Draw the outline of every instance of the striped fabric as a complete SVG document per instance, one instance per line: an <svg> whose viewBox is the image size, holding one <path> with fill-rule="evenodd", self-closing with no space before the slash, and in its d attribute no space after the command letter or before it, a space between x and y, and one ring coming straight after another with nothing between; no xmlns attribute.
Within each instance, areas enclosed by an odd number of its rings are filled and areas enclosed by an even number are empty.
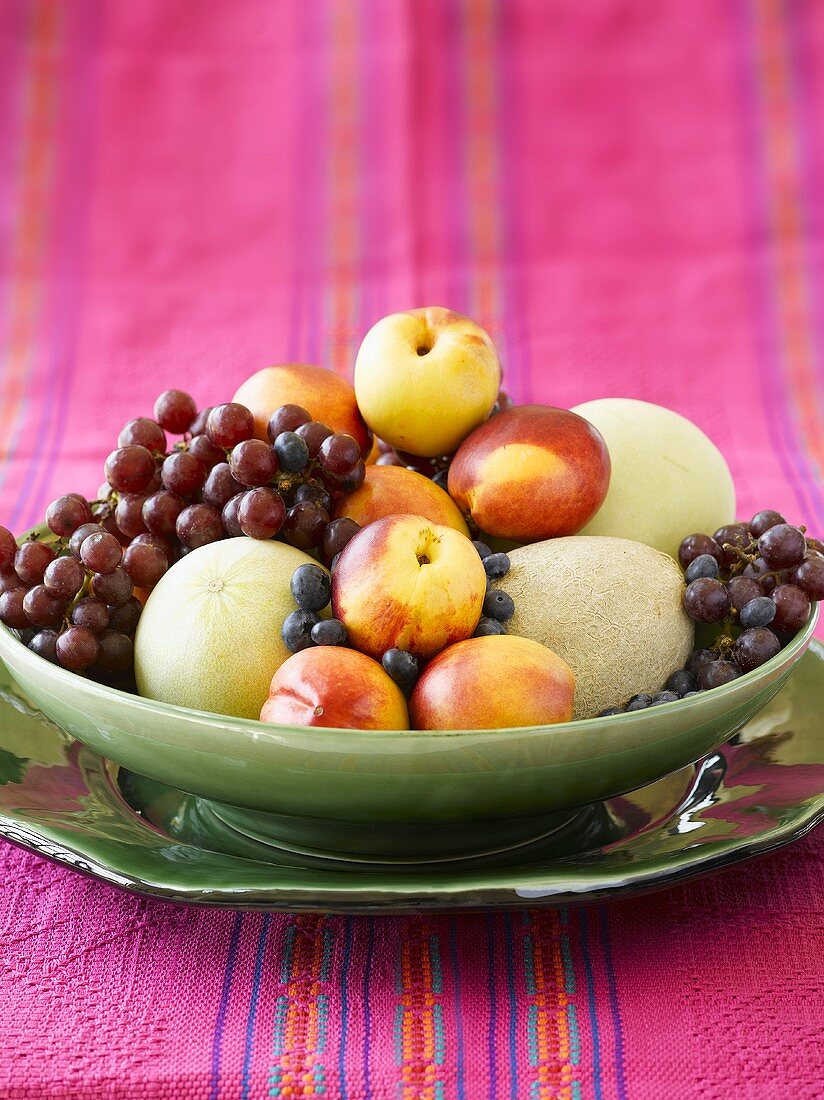
<svg viewBox="0 0 824 1100"><path fill-rule="evenodd" d="M443 303L479 319L499 344L512 397L568 405L600 396L631 395L673 406L707 429L731 461L744 517L767 505L824 532L824 10L817 0L303 0L172 3L155 0L0 0L0 522L20 529L39 519L46 500L69 488L93 493L118 428L169 384L191 390L204 405L228 398L245 375L273 360L310 360L348 374L362 332L382 314L411 305ZM312 1097L395 1100L820 1096L824 853L816 836L747 869L645 898L565 911L378 919L221 913L165 906L121 895L5 846L0 857L0 1097Z"/></svg>

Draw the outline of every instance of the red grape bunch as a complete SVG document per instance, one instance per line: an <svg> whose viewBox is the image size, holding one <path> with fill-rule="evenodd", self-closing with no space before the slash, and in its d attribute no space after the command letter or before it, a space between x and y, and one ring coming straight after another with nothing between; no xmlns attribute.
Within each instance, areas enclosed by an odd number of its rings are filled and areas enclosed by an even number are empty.
<svg viewBox="0 0 824 1100"><path fill-rule="evenodd" d="M602 715L646 709L721 686L758 667L774 657L808 619L813 601L824 599L824 544L805 537L805 529L788 524L782 515L771 509L758 512L748 523L727 524L711 536L699 533L687 536L679 546L678 557L685 574L684 608L695 623L717 627L717 636L711 646L694 650L683 669L674 671L662 692L636 695L623 706L607 708Z"/></svg>
<svg viewBox="0 0 824 1100"><path fill-rule="evenodd" d="M330 519L336 498L362 485L366 469L358 443L349 435L335 433L297 405L285 405L272 413L267 442L254 438L254 417L248 408L233 402L199 411L192 397L180 390L167 390L154 403L154 417L130 419L119 434L116 447L105 460L105 480L94 502L72 493L51 502L46 513L47 535L31 534L19 547L11 532L0 527L0 622L17 631L34 652L68 669L128 686L133 664L133 640L145 596L182 554L226 537L279 538L305 551L320 554L329 565L359 528L351 519ZM167 436L181 436L170 449Z"/></svg>

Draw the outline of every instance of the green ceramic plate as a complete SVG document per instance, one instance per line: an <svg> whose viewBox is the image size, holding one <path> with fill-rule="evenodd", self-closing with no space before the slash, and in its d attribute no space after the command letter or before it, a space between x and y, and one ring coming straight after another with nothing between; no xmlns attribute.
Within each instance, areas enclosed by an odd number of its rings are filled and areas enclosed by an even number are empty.
<svg viewBox="0 0 824 1100"><path fill-rule="evenodd" d="M497 847L487 836L482 855L464 856L434 851L426 861L395 853L390 864L369 847L370 826L361 826L364 835L337 836L350 827L329 824L329 854L323 855L324 823L316 823L312 855L302 851L300 834L290 842L288 814L275 827L282 848L271 846L271 814L225 820L227 809L121 769L52 723L0 665L0 832L9 840L115 885L158 898L240 908L350 912L394 912L567 903L661 887L766 852L803 835L824 817L824 737L821 726L821 702L824 697L824 647L814 642L791 677L732 741L639 790L564 813L550 797L555 812L542 818L545 834L529 841L501 819ZM96 741L104 746L111 734L101 722ZM598 722L581 724L583 741ZM339 853L351 849L359 854L350 860ZM390 757L385 774L395 775Z"/></svg>

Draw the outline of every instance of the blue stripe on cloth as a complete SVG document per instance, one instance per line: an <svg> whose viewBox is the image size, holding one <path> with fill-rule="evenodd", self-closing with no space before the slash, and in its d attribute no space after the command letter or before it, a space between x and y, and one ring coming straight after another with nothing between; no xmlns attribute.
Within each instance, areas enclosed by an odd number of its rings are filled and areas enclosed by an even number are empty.
<svg viewBox="0 0 824 1100"><path fill-rule="evenodd" d="M263 919L260 932L254 967L252 988L246 1026L244 1052L241 1079L241 1100L249 1100L250 1072L257 1012L263 969L263 963L268 936L271 923L271 914L266 914Z"/></svg>
<svg viewBox="0 0 824 1100"><path fill-rule="evenodd" d="M454 991L455 1029L456 1039L456 1085L458 1100L466 1100L464 1078L465 1069L464 1056L464 1034L461 995L461 983L457 937L457 918L453 918L450 926L449 939L450 962Z"/></svg>
<svg viewBox="0 0 824 1100"><path fill-rule="evenodd" d="M626 1090L624 1064L624 1052L623 1033L617 994L617 986L611 953L609 927L607 912L605 906L600 906L598 912L602 942L602 950L607 979L608 998L612 1020L615 1056L616 1089L619 1100L626 1100Z"/></svg>
<svg viewBox="0 0 824 1100"><path fill-rule="evenodd" d="M583 908L578 911L579 916L580 942L586 980L588 1008L592 1046L593 1094L596 1100L603 1100L601 1057L600 1046L600 1032L598 1020L595 990L594 974L587 940L589 932L587 915L587 911Z"/></svg>

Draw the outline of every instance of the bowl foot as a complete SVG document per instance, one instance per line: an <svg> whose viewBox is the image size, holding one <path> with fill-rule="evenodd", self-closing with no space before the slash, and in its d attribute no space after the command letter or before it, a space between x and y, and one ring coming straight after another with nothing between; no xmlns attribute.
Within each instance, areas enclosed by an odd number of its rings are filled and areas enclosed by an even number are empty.
<svg viewBox="0 0 824 1100"><path fill-rule="evenodd" d="M571 810L509 820L436 823L374 823L344 822L260 812L205 799L173 789L120 768L114 779L124 801L164 835L202 848L280 865L339 864L347 869L368 871L396 867L473 864L510 864L515 853L521 861L534 851L543 857L560 858L601 847L620 838L623 828L603 802Z"/></svg>

